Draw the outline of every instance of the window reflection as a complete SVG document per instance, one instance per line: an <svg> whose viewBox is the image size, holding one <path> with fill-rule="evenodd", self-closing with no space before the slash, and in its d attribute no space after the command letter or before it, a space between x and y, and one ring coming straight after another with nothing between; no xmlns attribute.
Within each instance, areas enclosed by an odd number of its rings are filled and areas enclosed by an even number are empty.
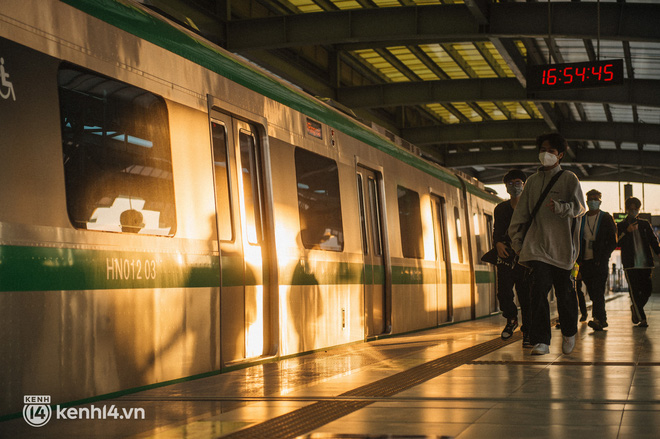
<svg viewBox="0 0 660 439"><path fill-rule="evenodd" d="M403 256L407 258L415 258L424 259L423 238L420 205L420 199L417 192L398 186L397 189L402 248Z"/></svg>
<svg viewBox="0 0 660 439"><path fill-rule="evenodd" d="M229 180L227 150L227 139L225 126L216 122L212 122L213 150L213 155L215 175L215 183L216 205L218 220L218 239L230 242L233 238L233 228L231 207L229 185Z"/></svg>
<svg viewBox="0 0 660 439"><path fill-rule="evenodd" d="M137 87L64 63L59 69L58 78L67 205L68 214L74 227L82 229L174 236L176 226L169 130L166 105L162 98Z"/></svg>
<svg viewBox="0 0 660 439"><path fill-rule="evenodd" d="M337 163L333 160L322 156L296 147L295 156L298 202L301 227L301 238L305 248L335 251L343 251L344 243L338 173Z"/></svg>

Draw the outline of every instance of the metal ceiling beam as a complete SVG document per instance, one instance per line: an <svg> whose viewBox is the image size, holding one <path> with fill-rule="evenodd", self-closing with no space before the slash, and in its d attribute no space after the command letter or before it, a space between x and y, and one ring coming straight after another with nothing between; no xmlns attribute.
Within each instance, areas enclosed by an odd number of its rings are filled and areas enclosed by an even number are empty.
<svg viewBox="0 0 660 439"><path fill-rule="evenodd" d="M577 175L581 181L601 181L624 182L632 182L660 184L660 176L652 172L645 172L630 170L615 170L607 173L599 174L592 173L587 177ZM477 173L474 176L487 185L502 183L501 178L512 166L506 166L488 168L484 171ZM520 169L528 175L535 173L538 166L534 166ZM469 167L465 167L463 171L468 173L473 168ZM564 167L573 171L577 171L577 169L571 166ZM507 197L506 193L499 196ZM601 167L594 167L597 171ZM520 168L520 164L514 167Z"/></svg>
<svg viewBox="0 0 660 439"><path fill-rule="evenodd" d="M660 80L626 80L622 86L616 86L577 90L563 90L536 92L529 98L525 88L515 78L485 78L475 79L446 80L392 83L364 86L340 88L337 92L338 100L351 108L372 107L387 107L401 105L420 105L434 103L476 101L512 101L604 103L626 105L637 105L655 107L660 107Z"/></svg>
<svg viewBox="0 0 660 439"><path fill-rule="evenodd" d="M456 41L485 40L491 38L544 38L548 33L548 8L545 4L523 3L498 3L490 5L489 27L481 25L468 6L462 4L384 8L359 9L280 16L232 21L227 24L227 48L233 52L251 49L268 49L310 45L347 44L366 43L369 48L391 44L398 45L423 44ZM600 39L605 40L635 41L660 42L660 28L657 24L660 13L660 4L601 4L601 20ZM551 20L553 38L593 39L598 37L596 3L579 3L570 2L552 4Z"/></svg>
<svg viewBox="0 0 660 439"><path fill-rule="evenodd" d="M587 165L599 165L618 166L635 168L634 170L642 172L646 170L653 171L656 175L660 165L660 152L623 151L613 150L577 150L575 160L564 160L561 164L570 165L578 164ZM538 153L536 149L527 150L510 150L445 154L445 166L454 168L469 167L477 165L486 167L491 166L534 165L538 164ZM644 168L639 165L644 163Z"/></svg>
<svg viewBox="0 0 660 439"><path fill-rule="evenodd" d="M437 6L361 9L292 15L234 21L229 23L227 49L237 51L253 48L275 48L322 44L342 44L366 41L374 42L399 41L399 45L422 38L426 40L437 40L437 38L458 38L465 40L466 35L476 39L480 32L478 25L465 5L441 5Z"/></svg>
<svg viewBox="0 0 660 439"><path fill-rule="evenodd" d="M545 38L548 34L548 6L550 6L551 28L552 38L594 39L598 38L598 3L559 2L550 4L544 3L500 3L491 5L490 26L490 33L496 36L520 38L526 37ZM656 4L610 3L600 3L600 40L638 41L658 41L660 37L660 28L657 24L660 5Z"/></svg>
<svg viewBox="0 0 660 439"><path fill-rule="evenodd" d="M406 128L401 130L401 137L416 145L429 145L473 143L500 141L518 141L533 142L538 135L548 131L547 123L541 120L521 120L517 121L502 121L456 124L450 124L425 127ZM582 141L595 140L621 142L640 142L646 144L660 144L660 124L645 124L623 123L562 121L558 129L568 141Z"/></svg>
<svg viewBox="0 0 660 439"><path fill-rule="evenodd" d="M527 100L526 92L517 79L511 78L503 79L473 79L408 82L393 83L356 87L345 87L337 90L338 100L350 107L371 107L405 105L420 105L432 103L499 100L506 101Z"/></svg>
<svg viewBox="0 0 660 439"><path fill-rule="evenodd" d="M453 124L439 125L427 127L406 128L401 130L401 137L416 145L459 143L476 143L494 141L534 140L540 134L548 131L548 127L544 120L530 120L532 121L500 122L488 122Z"/></svg>

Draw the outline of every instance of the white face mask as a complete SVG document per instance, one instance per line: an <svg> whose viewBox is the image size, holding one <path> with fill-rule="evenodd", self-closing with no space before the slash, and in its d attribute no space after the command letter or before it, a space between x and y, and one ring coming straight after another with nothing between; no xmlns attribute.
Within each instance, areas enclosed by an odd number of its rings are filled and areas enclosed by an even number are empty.
<svg viewBox="0 0 660 439"><path fill-rule="evenodd" d="M548 167L554 166L557 162L558 160L558 156L548 152L540 152L539 155L539 160L543 166Z"/></svg>

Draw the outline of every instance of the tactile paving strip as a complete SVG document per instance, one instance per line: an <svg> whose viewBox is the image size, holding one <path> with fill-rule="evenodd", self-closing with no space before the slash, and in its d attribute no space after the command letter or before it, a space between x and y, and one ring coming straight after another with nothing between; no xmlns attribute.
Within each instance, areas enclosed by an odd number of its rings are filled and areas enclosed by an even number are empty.
<svg viewBox="0 0 660 439"><path fill-rule="evenodd" d="M357 388L339 395L345 399L334 401L321 401L253 426L232 433L222 437L233 439L263 438L276 439L294 438L365 407L375 402L368 400L360 400L359 398L374 398L391 396L434 378L453 369L522 339L522 333L519 331L507 340L497 338L420 365L375 382ZM352 397L358 400L345 400Z"/></svg>
<svg viewBox="0 0 660 439"><path fill-rule="evenodd" d="M561 360L553 361L523 360L502 360L486 361L475 360L467 362L470 364L495 365L493 364L518 365L541 365L564 366L655 366L660 366L660 362L637 362L615 361L559 361Z"/></svg>

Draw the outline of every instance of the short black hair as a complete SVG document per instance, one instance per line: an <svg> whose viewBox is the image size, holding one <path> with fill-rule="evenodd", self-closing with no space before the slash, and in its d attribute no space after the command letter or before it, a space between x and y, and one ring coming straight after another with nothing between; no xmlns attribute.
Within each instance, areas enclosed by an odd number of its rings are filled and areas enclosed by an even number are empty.
<svg viewBox="0 0 660 439"><path fill-rule="evenodd" d="M600 200L602 197L602 193L594 188L586 193L586 196L589 197L590 195L594 195L598 197Z"/></svg>
<svg viewBox="0 0 660 439"><path fill-rule="evenodd" d="M523 171L516 169L510 169L504 176L502 180L504 184L508 183L510 181L518 179L522 180L524 183L526 180L526 175Z"/></svg>
<svg viewBox="0 0 660 439"><path fill-rule="evenodd" d="M633 207L633 204L637 206L636 207L637 209L641 208L641 202L638 198L634 197L631 197L625 200L625 208L628 209L629 207Z"/></svg>
<svg viewBox="0 0 660 439"><path fill-rule="evenodd" d="M545 141L549 142L550 146L558 151L558 153L566 152L568 146L565 138L559 133L554 132L541 135L537 137L536 142L537 149L540 149L542 145Z"/></svg>

